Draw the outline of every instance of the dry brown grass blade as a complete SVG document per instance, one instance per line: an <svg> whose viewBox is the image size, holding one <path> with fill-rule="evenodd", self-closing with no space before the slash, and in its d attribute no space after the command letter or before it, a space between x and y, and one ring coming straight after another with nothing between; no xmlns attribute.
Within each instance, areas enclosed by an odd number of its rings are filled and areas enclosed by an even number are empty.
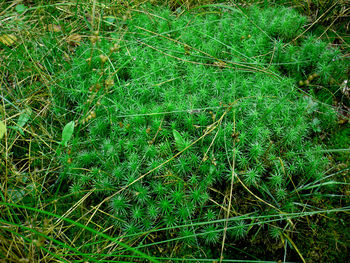
<svg viewBox="0 0 350 263"><path fill-rule="evenodd" d="M231 178L230 191L228 208L227 211L224 229L223 236L223 238L221 246L220 259L220 263L223 261L224 257L224 249L226 237L227 229L228 225L228 221L230 214L231 207L232 201L233 191L233 187L235 175L235 169L236 151L235 146L236 138L234 138L233 141L233 151L232 162L231 171L232 169ZM234 125L233 132L235 135L236 131L236 126L235 111L233 111L233 121Z"/></svg>
<svg viewBox="0 0 350 263"><path fill-rule="evenodd" d="M297 252L299 256L303 263L307 263L306 262L304 258L300 252L300 251L296 245L293 241L289 236L288 234L284 233L283 233L284 235L291 244L293 247Z"/></svg>
<svg viewBox="0 0 350 263"><path fill-rule="evenodd" d="M295 41L301 37L307 32L316 24L323 18L321 17L324 17L337 3L338 5L339 0L338 1L334 3L331 7L328 8L326 12L325 12L320 16L308 27L301 33L295 38L288 43L287 43L282 47L285 47L291 43L295 42Z"/></svg>

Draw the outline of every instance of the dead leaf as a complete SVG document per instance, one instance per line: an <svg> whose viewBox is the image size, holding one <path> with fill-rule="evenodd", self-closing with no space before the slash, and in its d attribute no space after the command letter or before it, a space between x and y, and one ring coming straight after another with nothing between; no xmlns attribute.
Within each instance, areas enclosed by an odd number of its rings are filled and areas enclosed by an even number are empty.
<svg viewBox="0 0 350 263"><path fill-rule="evenodd" d="M202 158L202 162L206 162L208 159L209 158L207 154L204 154L204 157Z"/></svg>
<svg viewBox="0 0 350 263"><path fill-rule="evenodd" d="M14 44L17 40L16 36L12 34L4 34L0 36L0 42L8 46L10 46Z"/></svg>
<svg viewBox="0 0 350 263"><path fill-rule="evenodd" d="M4 122L0 120L0 141L2 139L6 132L6 126Z"/></svg>
<svg viewBox="0 0 350 263"><path fill-rule="evenodd" d="M61 30L61 26L54 24L50 24L47 26L47 30L53 32L60 32Z"/></svg>
<svg viewBox="0 0 350 263"><path fill-rule="evenodd" d="M342 84L341 85L341 91L346 97L350 98L350 87L348 85L348 80L344 80Z"/></svg>
<svg viewBox="0 0 350 263"><path fill-rule="evenodd" d="M212 158L211 163L215 166L217 166L217 163L215 157L213 157L213 160Z"/></svg>
<svg viewBox="0 0 350 263"><path fill-rule="evenodd" d="M227 64L225 62L221 61L217 61L213 62L213 64L214 65L220 68L221 69L225 68L226 66L227 68Z"/></svg>
<svg viewBox="0 0 350 263"><path fill-rule="evenodd" d="M71 46L75 47L80 45L81 40L81 36L78 34L73 34L71 35L66 38L66 42Z"/></svg>
<svg viewBox="0 0 350 263"><path fill-rule="evenodd" d="M65 52L64 51L63 58L66 62L67 62L71 60L70 56Z"/></svg>

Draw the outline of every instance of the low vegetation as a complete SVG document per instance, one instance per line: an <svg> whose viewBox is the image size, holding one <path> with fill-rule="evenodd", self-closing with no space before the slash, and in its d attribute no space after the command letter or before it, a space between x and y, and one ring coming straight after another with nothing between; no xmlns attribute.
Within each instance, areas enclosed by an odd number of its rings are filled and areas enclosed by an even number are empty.
<svg viewBox="0 0 350 263"><path fill-rule="evenodd" d="M325 2L312 2L308 9L304 4L266 3L260 5L251 3L188 2L170 1L165 5L156 1L115 3L78 2L5 4L0 19L4 29L0 34L1 99L0 146L1 200L0 204L1 258L7 262L179 262L185 261L252 262L344 262L349 248L349 134L348 41L348 25L344 19L350 12L341 1L334 2L321 14L314 15L326 8Z"/></svg>

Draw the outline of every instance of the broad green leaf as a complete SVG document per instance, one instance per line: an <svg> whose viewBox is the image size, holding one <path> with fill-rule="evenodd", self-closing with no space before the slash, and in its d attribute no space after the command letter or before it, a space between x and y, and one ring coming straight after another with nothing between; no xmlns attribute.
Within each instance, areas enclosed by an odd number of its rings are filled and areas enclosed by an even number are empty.
<svg viewBox="0 0 350 263"><path fill-rule="evenodd" d="M19 127L23 128L24 126L30 118L32 111L30 108L26 108L28 109L23 110L18 119L17 124Z"/></svg>
<svg viewBox="0 0 350 263"><path fill-rule="evenodd" d="M116 18L112 16L108 16L104 17L106 22L109 24L112 24L116 22Z"/></svg>
<svg viewBox="0 0 350 263"><path fill-rule="evenodd" d="M72 122L67 123L64 128L62 134L62 138L61 145L67 146L68 141L70 140L73 134L74 130L74 121L70 121Z"/></svg>
<svg viewBox="0 0 350 263"><path fill-rule="evenodd" d="M10 189L8 188L7 190L8 196L12 202L17 203L22 200L25 195L25 191L20 189Z"/></svg>
<svg viewBox="0 0 350 263"><path fill-rule="evenodd" d="M8 128L19 131L23 136L24 134L23 129L22 129L30 118L32 111L30 108L26 108L28 109L23 110L20 115L17 122L17 126L8 126Z"/></svg>
<svg viewBox="0 0 350 263"><path fill-rule="evenodd" d="M175 139L175 143L178 150L181 151L185 148L186 143L185 141L179 132L175 130L173 130L173 134Z"/></svg>
<svg viewBox="0 0 350 263"><path fill-rule="evenodd" d="M16 4L15 10L19 13L23 13L27 8L25 5L21 4L17 5Z"/></svg>
<svg viewBox="0 0 350 263"><path fill-rule="evenodd" d="M6 126L4 122L2 121L0 121L0 141L2 139L6 132Z"/></svg>

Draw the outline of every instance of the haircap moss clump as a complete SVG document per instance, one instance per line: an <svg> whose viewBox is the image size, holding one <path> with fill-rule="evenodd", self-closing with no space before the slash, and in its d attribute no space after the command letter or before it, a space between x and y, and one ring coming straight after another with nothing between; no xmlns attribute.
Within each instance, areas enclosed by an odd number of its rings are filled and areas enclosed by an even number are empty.
<svg viewBox="0 0 350 263"><path fill-rule="evenodd" d="M188 12L178 17L169 10L154 7L151 13L132 13L132 19L127 20L123 34L112 33L98 43L98 48L90 43L82 43L69 67L69 74L53 93L56 99L57 112L69 109L79 131L68 156L61 156L65 161L62 173L70 185L70 192L78 197L88 190L95 190L90 202L97 204L105 197L112 196L104 209L113 216L114 223L125 237L134 238L138 233L154 229L167 228L161 235L165 240L181 236L189 245L216 244L222 241L224 220L213 222L226 217L231 180L235 180L230 217L249 212L256 216L303 211L299 192L314 193L322 190L311 186L324 178L328 162L320 146L313 141L313 136L334 124L335 114L331 107L321 103L298 88L298 82L307 79L310 74L317 73L316 82L324 86L334 77L342 76L345 68L338 51L309 35L292 42L302 32L307 19L291 9L281 8L261 10L252 6L245 14L237 9L229 9L225 12L204 12L196 16ZM253 228L248 225L249 219L229 220L227 239L243 239ZM252 196L241 185L266 202L254 206L247 198ZM276 238L277 229L270 225L270 235Z"/></svg>

